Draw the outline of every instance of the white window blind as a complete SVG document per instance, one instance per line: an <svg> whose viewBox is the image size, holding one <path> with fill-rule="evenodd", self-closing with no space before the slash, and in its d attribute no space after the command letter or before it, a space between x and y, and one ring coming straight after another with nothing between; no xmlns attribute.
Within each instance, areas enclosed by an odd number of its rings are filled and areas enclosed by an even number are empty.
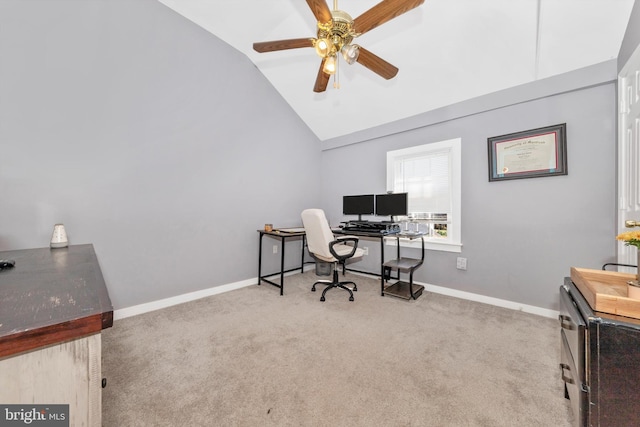
<svg viewBox="0 0 640 427"><path fill-rule="evenodd" d="M451 186L451 153L447 150L413 156L399 156L393 160L393 192L408 192L408 210L412 217L421 218L428 213L452 213Z"/></svg>
<svg viewBox="0 0 640 427"><path fill-rule="evenodd" d="M430 249L461 252L461 139L458 138L387 152L387 190L395 193L408 192L408 211L410 219L428 225L428 236L425 241Z"/></svg>

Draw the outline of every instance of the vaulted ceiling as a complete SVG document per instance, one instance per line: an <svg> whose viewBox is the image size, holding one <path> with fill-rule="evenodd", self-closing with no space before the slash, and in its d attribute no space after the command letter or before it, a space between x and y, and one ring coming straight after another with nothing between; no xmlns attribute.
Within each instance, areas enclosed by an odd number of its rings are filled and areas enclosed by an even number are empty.
<svg viewBox="0 0 640 427"><path fill-rule="evenodd" d="M348 65L341 60L338 72L339 89L333 88L333 77L324 93L314 93L313 88L321 60L312 49L297 49L257 54L252 48L253 42L317 36L316 20L305 0L158 0L245 54L252 61L322 142L494 92L607 61L616 58L625 32L634 0L431 0L357 38L357 43L399 68L398 76L388 81L359 64ZM337 7L355 18L377 4L380 0L341 0ZM333 1L329 0L327 5L333 9Z"/></svg>

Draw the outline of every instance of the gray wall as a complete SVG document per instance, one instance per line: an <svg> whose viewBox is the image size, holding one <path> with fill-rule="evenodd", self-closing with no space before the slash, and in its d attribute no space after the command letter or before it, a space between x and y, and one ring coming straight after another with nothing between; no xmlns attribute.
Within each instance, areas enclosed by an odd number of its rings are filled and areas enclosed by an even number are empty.
<svg viewBox="0 0 640 427"><path fill-rule="evenodd" d="M336 225L341 219L341 195L385 192L386 151L458 137L462 137L462 235L463 249L461 254L429 251L424 266L416 272L415 280L422 282L549 309L557 309L558 288L573 266L596 268L615 257L615 156L616 144L615 83L608 83L447 121L329 150L323 151L322 166L325 170L336 164L346 165L325 176L322 195L327 214ZM487 138L560 123L567 123L568 175L488 183ZM377 243L372 243L371 256L361 263L366 267L374 266L378 256ZM468 271L456 270L456 256L468 258Z"/></svg>
<svg viewBox="0 0 640 427"><path fill-rule="evenodd" d="M341 214L341 195L385 191L385 151L458 137L463 139L462 180L462 233L463 249L462 254L428 251L425 264L416 274L416 281L540 307L557 310L557 290L572 266L600 268L603 263L615 261L616 209L616 75L640 43L640 4L636 0L617 60L608 61L584 69L481 97L350 135L323 142L322 168L327 169L336 163L351 165L326 178L321 198L329 216L335 225L344 218ZM487 176L487 138L508 133L567 122L569 175L563 176L489 183ZM378 243L362 242L370 247L370 255L357 264L362 270L377 271ZM458 255L468 258L468 271L460 271L455 268ZM417 251L408 251L409 255L418 256Z"/></svg>
<svg viewBox="0 0 640 427"><path fill-rule="evenodd" d="M246 57L154 0L77 1L73 0L3 0L0 4L0 244L0 251L48 246L54 223L64 223L72 244L94 243L115 308L121 308L257 276L257 230L267 221L282 225L299 225L299 212L318 201L320 143ZM278 257L268 250L266 263L273 266Z"/></svg>
<svg viewBox="0 0 640 427"><path fill-rule="evenodd" d="M572 265L596 268L615 256L615 84L592 84L593 80L559 80L567 92L543 82L534 88L540 98L524 102L504 99L521 97L520 88L500 94L500 102L510 107L480 107L485 99L473 100L465 111L457 106L392 126L393 131L376 129L343 141L329 141L321 154L320 143L245 56L153 0L56 0L2 0L0 10L0 250L47 246L55 222L65 223L72 244L94 243L116 309L201 289L256 277L257 229L267 222L283 225L299 225L299 211L310 206L323 206L334 223L340 220L341 195L385 191L385 151L455 137L463 138L463 253L469 260L467 272L455 270L455 254L430 251L416 280L542 307L556 308L557 287ZM487 183L486 137L564 122L568 125L569 176ZM637 27L630 24L619 56L628 57L640 40ZM594 81L605 81L611 67L603 63ZM277 265L268 242L266 267ZM375 268L376 246L363 264ZM631 22L639 22L640 12L636 2Z"/></svg>

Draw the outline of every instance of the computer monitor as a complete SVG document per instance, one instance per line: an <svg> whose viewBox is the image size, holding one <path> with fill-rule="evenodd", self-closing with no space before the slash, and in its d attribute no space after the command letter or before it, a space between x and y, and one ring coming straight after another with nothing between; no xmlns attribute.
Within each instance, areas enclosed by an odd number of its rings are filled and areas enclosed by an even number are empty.
<svg viewBox="0 0 640 427"><path fill-rule="evenodd" d="M343 215L358 215L360 221L361 219L361 215L373 215L375 211L375 203L374 205L375 196L372 194L365 195L355 195L343 196Z"/></svg>
<svg viewBox="0 0 640 427"><path fill-rule="evenodd" d="M393 221L393 216L404 216L408 215L408 193L389 193L385 194L376 195L375 200L375 205L376 215L381 216L391 216Z"/></svg>

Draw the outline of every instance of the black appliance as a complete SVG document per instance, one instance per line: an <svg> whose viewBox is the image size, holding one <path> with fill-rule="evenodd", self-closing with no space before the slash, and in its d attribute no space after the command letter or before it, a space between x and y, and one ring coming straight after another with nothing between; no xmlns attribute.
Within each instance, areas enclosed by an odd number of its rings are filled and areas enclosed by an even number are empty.
<svg viewBox="0 0 640 427"><path fill-rule="evenodd" d="M560 366L561 376L564 383L565 397L571 401L576 426L620 427L640 425L640 320L593 311L579 290L569 278L565 278L564 283L560 288L561 361Z"/></svg>

